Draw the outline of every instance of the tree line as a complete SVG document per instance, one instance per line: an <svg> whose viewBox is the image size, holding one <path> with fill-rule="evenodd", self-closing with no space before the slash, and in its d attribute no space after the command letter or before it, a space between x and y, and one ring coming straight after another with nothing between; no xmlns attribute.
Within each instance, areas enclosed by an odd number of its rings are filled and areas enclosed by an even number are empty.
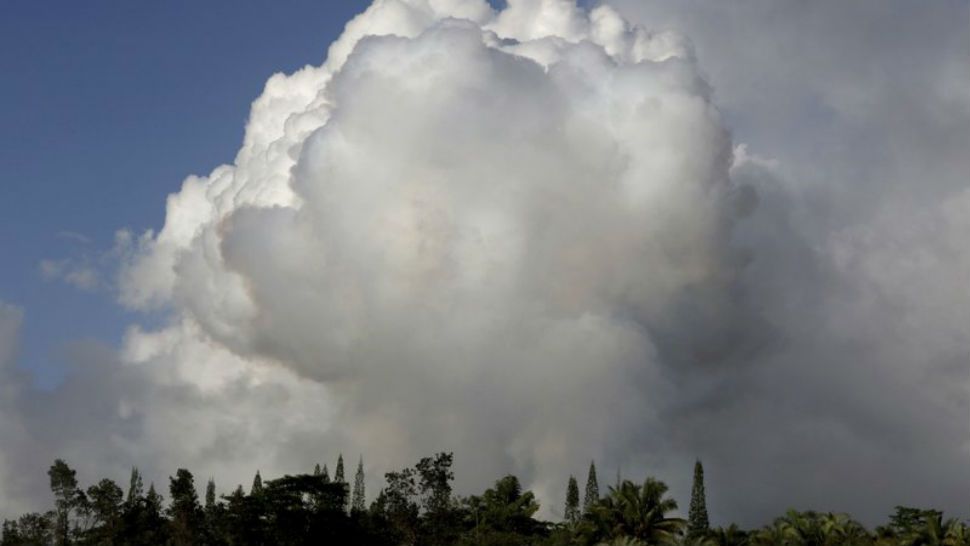
<svg viewBox="0 0 970 546"><path fill-rule="evenodd" d="M232 493L218 496L213 479L206 482L204 498L200 500L192 473L182 468L169 478L167 502L151 483L146 490L138 468L132 469L127 491L107 478L83 490L74 471L62 460L56 460L48 472L54 507L46 513L29 513L3 523L0 546L287 546L294 545L423 546L626 546L678 545L692 546L970 546L970 525L955 519L944 519L941 511L898 506L887 523L870 530L845 514L789 511L760 529L744 530L735 525L711 528L706 509L703 466L697 461L687 519L673 516L678 506L663 482L649 476L642 483L619 479L601 495L594 462L590 463L582 503L577 478L569 476L562 521L550 522L535 517L540 507L533 492L524 491L516 476L504 476L481 494L462 497L453 494L452 453L439 453L407 468L385 474L385 484L368 506L366 502L363 459L359 459L352 484L345 478L343 456L339 456L332 478L326 464L306 474L288 475L264 482L258 470L247 493L240 484Z"/></svg>

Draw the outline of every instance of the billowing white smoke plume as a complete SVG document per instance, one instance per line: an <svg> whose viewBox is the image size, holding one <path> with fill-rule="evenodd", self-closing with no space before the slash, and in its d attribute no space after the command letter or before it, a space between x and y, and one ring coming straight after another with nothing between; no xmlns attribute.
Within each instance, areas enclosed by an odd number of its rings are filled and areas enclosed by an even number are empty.
<svg viewBox="0 0 970 546"><path fill-rule="evenodd" d="M363 452L376 466L399 465L436 450L455 450L460 472L478 486L511 470L557 492L570 470L579 473L588 459L631 450L631 433L653 429L669 390L652 331L691 289L710 292L707 313L723 313L740 259L725 246L745 196L730 184L731 142L683 38L629 26L607 6L586 13L568 2L517 1L497 14L483 1L380 1L348 25L323 66L272 78L255 104L235 165L219 167L207 177L190 177L169 200L165 225L157 235L146 234L123 278L122 302L137 309L165 306L176 310L179 322L162 332L131 334L128 357L136 361L176 360L182 377L216 390L252 362L282 366L322 385L318 392L332 402L318 427L349 453ZM204 342L212 357L189 358L182 348Z"/></svg>
<svg viewBox="0 0 970 546"><path fill-rule="evenodd" d="M547 515L556 515L569 474L581 474L595 457L603 481L654 474L668 481L684 506L694 457L706 461L713 517L755 525L789 507L851 511L871 521L898 503L965 508L970 435L967 430L970 251L961 242L970 227L970 190L941 191L918 207L886 206L859 189L873 215L856 225L831 189L852 187L845 179L809 187L792 180L783 167L733 144L685 37L632 25L607 6L583 11L568 0L512 0L499 12L482 0L380 0L348 25L322 65L271 78L254 105L237 160L203 177L189 177L168 202L164 227L157 233L120 235L116 251L127 256L119 282L122 304L171 318L160 327L131 327L120 356L87 344L70 349L81 370L55 393L18 397L15 381L0 402L30 416L31 449L7 450L9 468L40 477L55 452L75 461L84 480L112 471L118 480L133 462L159 483L179 465L216 479L223 490L248 481L258 466L268 475L309 470L315 464L364 453L372 493L380 486L381 473L437 451L455 451L459 492L477 491L505 473L516 473L540 494ZM5 492L37 499L36 487L17 481ZM952 118L970 120L970 108Z"/></svg>

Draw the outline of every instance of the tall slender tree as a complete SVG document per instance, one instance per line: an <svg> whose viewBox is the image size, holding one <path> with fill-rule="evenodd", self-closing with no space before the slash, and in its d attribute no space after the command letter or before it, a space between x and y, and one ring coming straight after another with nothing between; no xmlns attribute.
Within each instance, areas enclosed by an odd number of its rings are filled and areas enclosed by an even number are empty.
<svg viewBox="0 0 970 546"><path fill-rule="evenodd" d="M330 483L331 481L328 468L327 469L326 463L323 467L322 472L322 480L326 483Z"/></svg>
<svg viewBox="0 0 970 546"><path fill-rule="evenodd" d="M589 513L593 506L600 500L595 464L592 460L588 472L588 477L586 485L584 501L583 507L584 513Z"/></svg>
<svg viewBox="0 0 970 546"><path fill-rule="evenodd" d="M355 476L355 480L352 497L351 508L351 512L361 512L365 510L365 479L362 460L362 455L360 458Z"/></svg>
<svg viewBox="0 0 970 546"><path fill-rule="evenodd" d="M263 487L262 480L259 470L258 469L254 478L250 493L252 495L258 495L263 491Z"/></svg>
<svg viewBox="0 0 970 546"><path fill-rule="evenodd" d="M321 468L319 464L320 463L317 463L314 468L313 475L316 476L320 476L321 474Z"/></svg>
<svg viewBox="0 0 970 546"><path fill-rule="evenodd" d="M171 537L173 546L192 546L199 543L202 537L203 514L201 505L199 503L193 475L186 469L178 469L175 477L170 477L170 485L169 489L171 500L168 510L170 521Z"/></svg>
<svg viewBox="0 0 970 546"><path fill-rule="evenodd" d="M709 522L706 504L704 482L704 471L701 461L697 460L694 467L693 484L689 509L687 533L689 537L698 537L706 535L709 531Z"/></svg>
<svg viewBox="0 0 970 546"><path fill-rule="evenodd" d="M72 469L61 459L57 459L49 469L50 487L55 496L56 518L54 528L54 541L58 546L69 544L70 518L71 512L77 509L83 500L83 493L78 488L78 483L76 477L76 471Z"/></svg>
<svg viewBox="0 0 970 546"><path fill-rule="evenodd" d="M136 467L132 467L129 484L128 494L127 492L126 502L130 504L135 502L143 496L143 482L140 473Z"/></svg>
<svg viewBox="0 0 970 546"><path fill-rule="evenodd" d="M160 514L164 499L163 499L162 495L158 494L152 481L146 495L146 504L149 512L153 512Z"/></svg>
<svg viewBox="0 0 970 546"><path fill-rule="evenodd" d="M207 511L211 511L215 507L216 501L216 491L214 479L210 478L207 483L205 497L205 507Z"/></svg>
<svg viewBox="0 0 970 546"><path fill-rule="evenodd" d="M344 465L342 453L338 455L338 459L335 470L333 481L335 483L348 485L345 478ZM345 502L349 503L350 499L348 494L345 498ZM345 504L344 508L345 510L348 508Z"/></svg>
<svg viewBox="0 0 970 546"><path fill-rule="evenodd" d="M167 540L167 531L165 527L165 520L162 512L164 499L162 495L157 492L152 481L144 498L144 509L141 533L143 534L143 540L137 544L164 544Z"/></svg>
<svg viewBox="0 0 970 546"><path fill-rule="evenodd" d="M337 463L334 475L334 482L339 483L346 483L345 479L344 470L344 464L342 454L339 454Z"/></svg>
<svg viewBox="0 0 970 546"><path fill-rule="evenodd" d="M570 475L568 483L564 514L565 521L574 524L580 519L579 500L579 491L577 482L574 476Z"/></svg>
<svg viewBox="0 0 970 546"><path fill-rule="evenodd" d="M124 491L110 479L103 479L97 484L87 488L87 497L89 501L91 514L94 518L95 526L88 531L88 535L92 542L102 543L109 542L118 534L121 526L122 506L124 499Z"/></svg>

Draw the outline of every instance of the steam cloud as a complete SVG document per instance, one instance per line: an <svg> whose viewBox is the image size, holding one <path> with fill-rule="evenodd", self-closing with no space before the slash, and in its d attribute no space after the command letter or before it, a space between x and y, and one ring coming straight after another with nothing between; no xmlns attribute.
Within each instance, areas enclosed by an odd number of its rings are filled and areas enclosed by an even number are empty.
<svg viewBox="0 0 970 546"><path fill-rule="evenodd" d="M71 350L84 370L31 411L15 392L0 399L35 419L54 419L83 404L103 441L69 434L29 440L35 446L61 446L85 472L119 472L134 460L160 478L181 465L230 485L249 480L258 461L265 473L303 471L339 452L365 454L375 492L380 473L435 451L455 451L460 490L469 491L511 471L524 478L554 515L569 476L596 458L602 474L660 475L684 500L694 456L706 461L714 515L753 524L789 505L851 510L865 517L880 516L896 502L965 509L969 447L967 373L970 255L961 238L970 231L970 191L949 191L901 227L890 210L869 224L821 231L806 223L824 208L777 164L734 144L685 36L634 26L607 5L584 11L568 1L511 0L500 12L477 0L380 0L346 26L323 65L272 77L254 104L237 159L204 177L190 176L169 200L162 230L118 237L126 256L119 281L121 303L134 310L167 311L172 321L159 329L130 328L120 356L88 343ZM27 484L13 484L10 495L30 496ZM105 393L98 403L83 400L92 390Z"/></svg>

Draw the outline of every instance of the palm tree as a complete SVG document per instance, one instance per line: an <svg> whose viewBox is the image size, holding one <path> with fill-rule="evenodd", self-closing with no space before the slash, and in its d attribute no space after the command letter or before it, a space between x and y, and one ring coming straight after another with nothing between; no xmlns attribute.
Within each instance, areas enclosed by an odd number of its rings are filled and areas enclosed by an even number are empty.
<svg viewBox="0 0 970 546"><path fill-rule="evenodd" d="M791 539L789 530L782 518L778 518L770 525L764 527L754 532L750 535L748 543L752 546L788 546L794 544Z"/></svg>
<svg viewBox="0 0 970 546"><path fill-rule="evenodd" d="M814 512L807 512L801 513L790 509L785 515L777 518L771 524L758 531L752 536L751 543L758 546L817 546L821 544L817 536L820 532L812 528L817 516Z"/></svg>
<svg viewBox="0 0 970 546"><path fill-rule="evenodd" d="M720 546L717 538L712 531L705 535L696 535L692 536L688 533L679 544L679 546Z"/></svg>
<svg viewBox="0 0 970 546"><path fill-rule="evenodd" d="M821 516L818 521L824 546L864 546L872 543L872 539L868 532L861 524L842 513L828 513Z"/></svg>
<svg viewBox="0 0 970 546"><path fill-rule="evenodd" d="M874 545L879 546L970 546L970 529L964 524L955 519L944 520L942 511L930 509L920 509L902 506L897 506L895 513L891 516L889 525L881 526L876 528Z"/></svg>
<svg viewBox="0 0 970 546"><path fill-rule="evenodd" d="M717 546L747 546L749 543L749 533L740 529L736 524L731 524L730 527L714 529L710 535L713 540L713 544Z"/></svg>
<svg viewBox="0 0 970 546"><path fill-rule="evenodd" d="M952 523L950 524L943 541L944 546L970 546L970 526L962 523L951 520Z"/></svg>
<svg viewBox="0 0 970 546"><path fill-rule="evenodd" d="M845 514L830 513L822 514L813 511L799 512L790 509L785 516L776 519L772 524L750 535L748 545L757 546L867 546L873 544L873 539L863 526Z"/></svg>
<svg viewBox="0 0 970 546"><path fill-rule="evenodd" d="M637 539L629 537L620 537L607 542L600 542L595 546L647 546L645 543Z"/></svg>
<svg viewBox="0 0 970 546"><path fill-rule="evenodd" d="M798 512L794 510L788 510L785 516L779 518L781 526L784 530L789 544L801 546L825 546L825 537L821 526L820 515L814 511Z"/></svg>
<svg viewBox="0 0 970 546"><path fill-rule="evenodd" d="M923 525L907 536L902 537L900 544L907 546L963 546L970 545L967 528L956 519L949 519L944 522L942 513L937 511L925 511Z"/></svg>
<svg viewBox="0 0 970 546"><path fill-rule="evenodd" d="M669 490L664 483L649 477L641 487L630 481L623 481L617 488L611 487L609 495L594 506L588 517L594 527L594 533L602 539L611 539L625 537L635 538L648 544L672 544L681 535L686 523L682 518L668 518L666 514L678 508L675 500L663 497Z"/></svg>

